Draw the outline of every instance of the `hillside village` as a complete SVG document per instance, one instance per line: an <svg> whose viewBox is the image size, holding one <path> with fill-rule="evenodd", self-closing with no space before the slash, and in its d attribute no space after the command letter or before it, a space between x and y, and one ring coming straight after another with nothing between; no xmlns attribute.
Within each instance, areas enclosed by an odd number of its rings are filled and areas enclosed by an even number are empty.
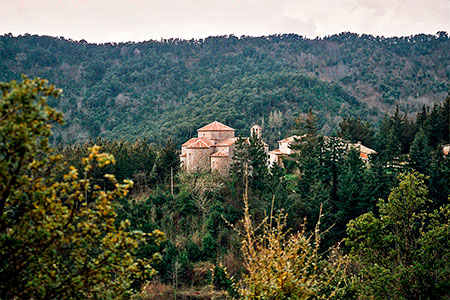
<svg viewBox="0 0 450 300"><path fill-rule="evenodd" d="M190 139L181 145L181 150L180 161L182 168L189 172L210 171L217 172L223 176L229 175L230 167L233 161L233 157L235 150L235 145L238 139L235 135L235 129L228 126L217 121L213 122L198 129L198 137ZM270 151L268 144L263 141L264 150L267 156L267 165L271 167L276 164L283 167L283 159L295 152L291 148L292 143L301 143L306 135L301 136L293 135L278 141L278 148ZM342 143L342 148L346 150L355 149L360 152L360 157L365 163L369 163L369 155L377 153L376 151L361 144L361 142L355 143L351 143L340 138L339 139ZM262 140L262 130L260 126L255 125L250 128L250 135L258 138ZM244 139L248 142L249 138L244 136Z"/></svg>
<svg viewBox="0 0 450 300"><path fill-rule="evenodd" d="M0 0L0 300L316 300L450 300L450 0L346 1L201 1L106 1Z"/></svg>
<svg viewBox="0 0 450 300"><path fill-rule="evenodd" d="M449 126L450 95L439 105L426 109L414 119L397 111L376 128L359 118L347 118L342 121L334 137L318 133L313 112L300 116L291 132L296 133L278 141L277 149L269 149L263 124L249 127L249 137L237 137L235 128L216 121L199 128L196 136L181 145L181 156L178 145L169 139L164 145L154 146L146 140L135 141L99 139L87 143L62 145L54 150L41 148L49 144L50 126L60 115L49 107L41 106L46 100L37 91L52 94L55 90L40 79L25 79L21 82L2 83L5 89L0 130L6 140L0 174L4 178L13 178L17 188L10 189L6 180L0 180L0 186L11 195L3 221L16 214L19 224L6 231L0 261L6 266L17 264L16 256L26 243L38 244L43 232L49 234L44 262L59 269L42 270L40 260L33 264L33 276L10 269L1 276L0 291L21 295L23 275L30 283L42 273L48 278L57 273L65 281L66 273L78 260L80 270L104 260L104 253L114 253L116 268L124 268L123 263L137 266L141 262L148 263L149 271L157 274L143 292L151 299L191 299L201 291L203 299L227 299L233 285L227 278L227 273L237 277L256 269L272 272L266 277L278 281L279 273L274 267L264 268L265 264L275 262L282 272L292 272L293 279L299 271L285 267L302 250L294 249L294 254L287 252L286 242L293 241L320 261L324 278L345 278L335 288L348 290L352 294L356 288L345 283L355 279L358 297L341 297L349 300L380 299L364 289L402 276L412 263L425 272L415 272L406 283L407 288L425 278L429 282L421 286L423 298L435 292L433 299L448 299L450 261L446 251L435 251L449 248L450 142ZM408 231L418 238L409 245L418 251L412 254L389 241L401 240L405 223L418 225ZM271 239L282 248L268 249L264 243L249 257L246 246ZM95 271L96 277L103 276L105 283L117 274L108 263ZM397 299L416 299L413 294L393 281L388 290L400 291ZM344 238L352 248L339 248L339 258L321 256L319 252L337 249ZM247 219L247 235L258 240L245 242L234 228L241 228ZM91 298L92 290L84 288L92 283L89 275L87 285L74 285L85 299ZM268 222L257 228L268 228L267 235L261 237L248 221ZM80 231L66 231L62 240L59 229L73 216L76 221L69 226ZM282 243L275 237L270 224L270 222L285 222L278 226ZM340 260L359 267L348 273L338 265ZM143 239L132 241L136 252L129 253L129 239L132 232ZM22 219L20 215L23 207L29 207L32 220ZM9 242L12 232L23 232L13 245ZM303 242L312 240L320 229L320 245ZM378 263L381 259L387 263L381 280ZM147 279L139 278L129 283L143 287ZM115 237L105 230L120 223ZM30 106L10 105L21 101L23 94ZM399 256L409 258L398 272ZM359 271L361 266L368 266L368 277ZM245 275L236 283L248 287ZM54 280L45 281L51 294ZM21 166L17 173L17 161L29 161ZM27 295L34 295L40 291L30 288ZM95 238L103 227L101 243ZM328 289L319 292L330 300ZM418 217L424 218L422 224L431 224L425 228L421 226ZM287 237L286 230L300 233ZM117 251L117 241L122 239L121 250ZM274 211L279 217L267 219ZM78 254L89 253L83 261ZM124 261L122 257L134 257L132 261ZM73 288L70 280L65 289ZM43 170L28 170L37 166ZM52 222L61 217L63 222Z"/></svg>

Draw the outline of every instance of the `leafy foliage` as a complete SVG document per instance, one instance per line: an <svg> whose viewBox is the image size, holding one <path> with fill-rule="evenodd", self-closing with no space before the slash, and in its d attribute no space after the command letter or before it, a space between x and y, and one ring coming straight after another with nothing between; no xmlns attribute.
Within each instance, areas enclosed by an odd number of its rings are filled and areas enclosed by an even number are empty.
<svg viewBox="0 0 450 300"><path fill-rule="evenodd" d="M334 136L322 136L319 128L324 128L324 115L303 109L301 103L314 107L314 98L323 86L321 82L295 73L263 74L248 75L257 80L246 82L239 78L233 79L226 90L215 89L219 107L226 107L232 98L235 108L250 107L252 115L262 115L258 107L270 106L265 132L274 140L290 124L297 124L294 133L302 136L291 148L295 153L284 161L284 167L267 168L263 142L257 138L241 139L236 143L235 158L231 177L225 178L208 173L188 174L178 169L178 146L170 140L160 147L149 142L160 138L141 139L131 142L125 139L95 139L83 144L61 146L54 152L50 149L51 125L61 121L61 115L45 105L46 101L57 104L58 91L39 80L7 83L2 83L2 93L0 187L4 201L0 232L1 252L1 297L37 298L126 298L141 285L146 276L158 271L157 281L173 286L173 294L207 285L209 289L230 289L228 273L242 280L241 291L271 292L280 297L336 297L350 299L354 291L362 298L391 297L382 289L390 287L399 299L427 295L436 298L446 296L449 261L441 250L448 249L448 198L450 194L450 156L442 153L442 145L449 142L449 98L431 108L424 107L415 120L398 108L393 115L386 115L378 131L358 118L346 118L341 124L341 136L357 141L362 137L371 140L377 153L369 156L368 164L361 162L358 151L348 151L345 140ZM243 214L241 196L246 186L247 176L251 219L263 222L263 226L253 230L253 250L259 254L247 262L255 271L245 273L240 239L227 225L225 219L236 227ZM356 285L343 288L348 282L339 266L342 256L336 251L322 253L346 237L347 222L356 218L362 225L349 237L353 242L363 244L358 238L369 237L374 244L352 253L354 261L346 274L353 274ZM337 110L341 103L353 100L331 86L321 105ZM397 175L412 168L423 172L427 177L413 173L414 178L394 189L389 197L390 189L399 185ZM315 228L322 206L324 227L333 226L317 240ZM243 126L250 118L231 110L224 114ZM283 209L289 213L286 217L264 219L268 212ZM190 112L210 101L207 97L196 103L194 90ZM291 80L283 91L283 97L271 98L278 91L280 81ZM287 105L281 98L296 99L296 95L303 95L298 106ZM91 65L95 72L108 72L107 62ZM133 179L135 183L133 190L127 182L122 184L106 174L114 174L119 181ZM295 284L306 280L315 288L303 289ZM318 269L302 268L300 264L312 261ZM168 241L162 243L161 231L167 232ZM216 111L208 108L206 115L214 118ZM264 91L266 98L258 101L258 91ZM171 120L178 116L174 110L168 110ZM95 144L115 156L103 154ZM382 253L381 264L372 260ZM250 82L259 90L246 88ZM99 78L87 76L93 84ZM159 265L147 264L162 259ZM235 88L244 92L228 93ZM404 225L410 218L412 226ZM120 96L117 103L127 99ZM246 50L246 56L255 54Z"/></svg>
<svg viewBox="0 0 450 300"><path fill-rule="evenodd" d="M148 278L156 273L151 263L159 261L159 253L146 260L135 258L135 252L141 242L160 243L165 235L159 231L148 233L127 230L129 221L116 224L115 199L125 196L132 185L132 181L117 182L112 174L106 176L114 188L106 190L92 183L88 175L94 166L103 167L114 162L114 156L99 152L99 146L90 147L87 157L83 158L81 172L72 166L67 169L62 179L58 179L53 169L62 167L59 155L53 155L49 143L52 122L62 123L62 116L45 104L48 97L57 97L61 92L40 79L31 80L24 78L22 82L1 83L0 114L0 218L0 297L6 299L24 298L43 299L53 299L57 298L72 299L100 298L105 299L128 299L133 292L131 285L134 280Z"/></svg>
<svg viewBox="0 0 450 300"><path fill-rule="evenodd" d="M349 223L347 230L349 237L346 243L351 249L350 253L352 258L360 264L357 274L359 281L360 299L370 298L379 299L393 298L398 299L444 299L449 297L449 271L450 257L445 249L449 249L450 227L450 205L448 204L431 213L426 213L425 204L430 201L427 197L428 191L424 181L424 176L417 173L400 174L400 181L399 186L393 189L387 201L379 200L380 217L375 216L372 212L362 215Z"/></svg>
<svg viewBox="0 0 450 300"><path fill-rule="evenodd" d="M319 254L320 235L319 230L320 220L317 224L313 234L307 235L305 230L292 234L285 230L286 216L281 214L277 217L272 216L263 220L262 224L256 227L253 223L250 215L247 195L244 193L244 215L243 224L244 230L242 238L242 251L246 273L237 285L239 299L340 299L346 292L345 288L347 283L345 274L346 258L339 255L338 248L332 249L332 253L327 261ZM262 232L258 234L258 227L262 227Z"/></svg>

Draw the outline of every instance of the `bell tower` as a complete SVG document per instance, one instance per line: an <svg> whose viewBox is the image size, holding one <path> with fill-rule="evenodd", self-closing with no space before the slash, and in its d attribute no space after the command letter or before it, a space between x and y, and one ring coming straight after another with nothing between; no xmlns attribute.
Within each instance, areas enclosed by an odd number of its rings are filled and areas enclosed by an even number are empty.
<svg viewBox="0 0 450 300"><path fill-rule="evenodd" d="M257 125L253 125L255 126L251 127L251 137L255 136L260 139L261 139L262 131L261 127Z"/></svg>

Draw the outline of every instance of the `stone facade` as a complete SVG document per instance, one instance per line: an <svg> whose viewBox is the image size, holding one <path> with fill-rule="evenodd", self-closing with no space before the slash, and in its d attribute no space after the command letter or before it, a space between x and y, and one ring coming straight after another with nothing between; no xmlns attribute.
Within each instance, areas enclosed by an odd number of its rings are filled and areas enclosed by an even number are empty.
<svg viewBox="0 0 450 300"><path fill-rule="evenodd" d="M189 172L199 172L210 171L217 172L223 176L227 176L229 173L230 167L234 153L235 143L238 139L235 135L235 130L219 122L215 121L197 130L198 132L198 138L192 138L183 144L182 143L181 150L180 161L183 168ZM251 128L251 134L261 138L262 131L260 127L256 125ZM264 144L266 152L268 152L268 145Z"/></svg>
<svg viewBox="0 0 450 300"><path fill-rule="evenodd" d="M216 171L223 176L225 176L229 174L230 168L230 158L228 155L224 154L221 152L216 152L211 155L211 169L212 171Z"/></svg>

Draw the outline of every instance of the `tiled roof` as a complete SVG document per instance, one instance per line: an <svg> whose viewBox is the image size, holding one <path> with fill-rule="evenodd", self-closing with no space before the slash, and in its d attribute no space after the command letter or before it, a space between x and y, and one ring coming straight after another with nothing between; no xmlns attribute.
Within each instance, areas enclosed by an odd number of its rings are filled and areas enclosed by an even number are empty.
<svg viewBox="0 0 450 300"><path fill-rule="evenodd" d="M366 153L364 154L368 155L376 153L376 151L359 143L355 143L357 144L349 144L349 146L354 148L358 150L362 153Z"/></svg>
<svg viewBox="0 0 450 300"><path fill-rule="evenodd" d="M192 138L188 140L188 141L181 145L182 147L189 146L189 145L197 140L197 138Z"/></svg>
<svg viewBox="0 0 450 300"><path fill-rule="evenodd" d="M211 157L227 157L230 156L222 152L216 152L212 154L211 153Z"/></svg>
<svg viewBox="0 0 450 300"><path fill-rule="evenodd" d="M187 146L188 149L201 148L208 148L213 145L206 139L204 138L196 138L192 143Z"/></svg>
<svg viewBox="0 0 450 300"><path fill-rule="evenodd" d="M197 130L200 131L235 131L234 129L221 123L217 121L215 121Z"/></svg>
<svg viewBox="0 0 450 300"><path fill-rule="evenodd" d="M269 154L282 155L287 155L289 154L285 153L278 149L276 149L274 150L269 152Z"/></svg>
<svg viewBox="0 0 450 300"><path fill-rule="evenodd" d="M448 155L450 152L450 145L444 145L443 148L444 155Z"/></svg>
<svg viewBox="0 0 450 300"><path fill-rule="evenodd" d="M181 154L180 157L186 157L188 155L185 153L183 154Z"/></svg>
<svg viewBox="0 0 450 300"><path fill-rule="evenodd" d="M363 145L360 145L360 151L367 154L372 154L376 153L376 151L370 148Z"/></svg>
<svg viewBox="0 0 450 300"><path fill-rule="evenodd" d="M217 143L216 146L230 146L234 144L237 140L238 138L234 137L236 138L231 138L225 139Z"/></svg>
<svg viewBox="0 0 450 300"><path fill-rule="evenodd" d="M280 143L291 143L295 141L295 139L298 139L299 140L307 136L305 135L300 136L294 135L289 137L288 137L277 142Z"/></svg>

